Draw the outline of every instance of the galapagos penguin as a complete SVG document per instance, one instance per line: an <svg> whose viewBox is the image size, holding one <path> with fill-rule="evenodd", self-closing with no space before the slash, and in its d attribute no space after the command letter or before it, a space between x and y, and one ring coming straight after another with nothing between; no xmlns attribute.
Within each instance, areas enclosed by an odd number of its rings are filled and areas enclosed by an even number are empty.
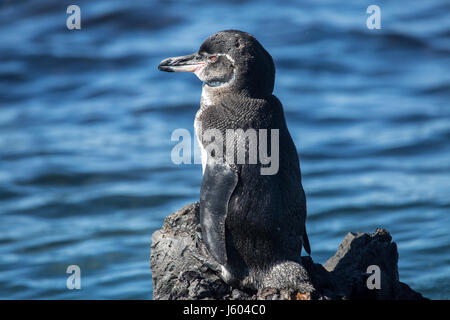
<svg viewBox="0 0 450 320"><path fill-rule="evenodd" d="M277 172L273 174L261 174L262 163L237 163L221 154L206 151L206 141L199 141L202 152L203 177L200 194L200 219L202 240L206 245L209 261L215 266L224 281L234 287L254 289L269 287L284 289L296 287L308 277L306 271L302 266L300 257L302 245L310 255L310 246L305 226L306 214L306 197L302 186L299 161L296 149L287 127L282 104L273 94L275 75L275 69L272 57L252 35L238 30L226 30L214 34L207 38L195 54L164 59L157 68L162 71L173 72L193 72L203 83L200 107L196 115L194 125L198 137L202 137L207 130L218 130L225 138L227 129L279 130L279 155ZM248 157L249 148L243 150Z"/></svg>

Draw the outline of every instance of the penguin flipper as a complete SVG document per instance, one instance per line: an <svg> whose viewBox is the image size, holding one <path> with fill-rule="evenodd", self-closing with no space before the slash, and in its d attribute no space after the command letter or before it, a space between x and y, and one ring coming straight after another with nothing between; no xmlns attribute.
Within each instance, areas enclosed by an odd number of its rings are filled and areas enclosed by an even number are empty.
<svg viewBox="0 0 450 320"><path fill-rule="evenodd" d="M303 246L305 250L308 254L309 255L311 255L311 250L308 236L306 231L306 227L304 230L303 237L302 235L303 239Z"/></svg>
<svg viewBox="0 0 450 320"><path fill-rule="evenodd" d="M202 181L200 196L200 220L202 231L203 239L209 252L220 264L225 265L227 261L225 233L225 221L227 216L229 200L238 182L238 176L237 172L225 163L220 162L208 157L206 166Z"/></svg>

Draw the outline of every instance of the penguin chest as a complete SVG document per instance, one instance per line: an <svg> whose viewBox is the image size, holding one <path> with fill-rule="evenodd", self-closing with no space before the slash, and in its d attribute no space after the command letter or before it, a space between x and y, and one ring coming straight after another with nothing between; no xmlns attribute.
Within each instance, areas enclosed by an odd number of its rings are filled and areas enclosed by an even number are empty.
<svg viewBox="0 0 450 320"><path fill-rule="evenodd" d="M201 153L202 173L204 175L205 171L207 160L207 153L203 145L201 137L202 135L201 121L199 120L202 110L200 109L197 113L194 123L194 128L197 138L198 143Z"/></svg>

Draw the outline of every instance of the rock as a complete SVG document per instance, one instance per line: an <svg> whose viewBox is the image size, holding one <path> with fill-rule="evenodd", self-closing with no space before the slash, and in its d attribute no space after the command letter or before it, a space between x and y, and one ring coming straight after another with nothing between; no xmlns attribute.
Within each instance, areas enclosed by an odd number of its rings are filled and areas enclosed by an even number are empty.
<svg viewBox="0 0 450 320"><path fill-rule="evenodd" d="M152 237L150 266L152 270L153 288L153 296L154 300L189 299L252 300L305 300L328 299L380 299L387 300L410 299L415 300L424 299L422 295L414 291L407 285L399 281L398 268L398 254L396 245L387 231L383 229L377 229L374 234L360 233L348 233L340 245L336 253L323 265L314 263L311 257L302 257L302 263L311 280L295 290L279 290L272 288L265 288L257 292L245 291L230 287L218 277L214 271L193 256L193 252L199 255L205 255L197 233L201 232L199 221L199 203L193 203L186 206L167 217L161 230L155 231ZM379 266L381 275L380 289L369 289L367 285L367 279L372 275L367 273L367 268L372 265Z"/></svg>

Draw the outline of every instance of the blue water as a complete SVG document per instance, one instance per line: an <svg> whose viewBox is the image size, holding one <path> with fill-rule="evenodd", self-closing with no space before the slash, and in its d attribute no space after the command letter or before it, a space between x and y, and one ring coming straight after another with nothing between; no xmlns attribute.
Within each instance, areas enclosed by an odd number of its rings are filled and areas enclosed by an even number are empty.
<svg viewBox="0 0 450 320"><path fill-rule="evenodd" d="M308 201L308 228L315 262L325 263L348 231L373 232L379 225L389 230L398 246L400 279L430 298L450 299L450 3L445 0L411 1L209 1L74 1L42 0L38 1L0 0L0 298L125 299L150 299L152 295L149 255L151 234L161 226L166 216L183 205L198 200L201 180L201 165L174 165L170 159L172 131L178 128L192 129L193 119L199 104L201 84L192 74L171 74L159 72L156 67L162 58L194 52L208 35L223 29L235 28L253 33L274 57L277 73L275 93L283 103L291 133L299 151L304 185ZM66 7L77 3L81 8L82 30L69 32L66 27ZM381 9L381 31L366 28L366 7L377 3ZM66 268L73 263L81 267L82 290L68 290Z"/></svg>

